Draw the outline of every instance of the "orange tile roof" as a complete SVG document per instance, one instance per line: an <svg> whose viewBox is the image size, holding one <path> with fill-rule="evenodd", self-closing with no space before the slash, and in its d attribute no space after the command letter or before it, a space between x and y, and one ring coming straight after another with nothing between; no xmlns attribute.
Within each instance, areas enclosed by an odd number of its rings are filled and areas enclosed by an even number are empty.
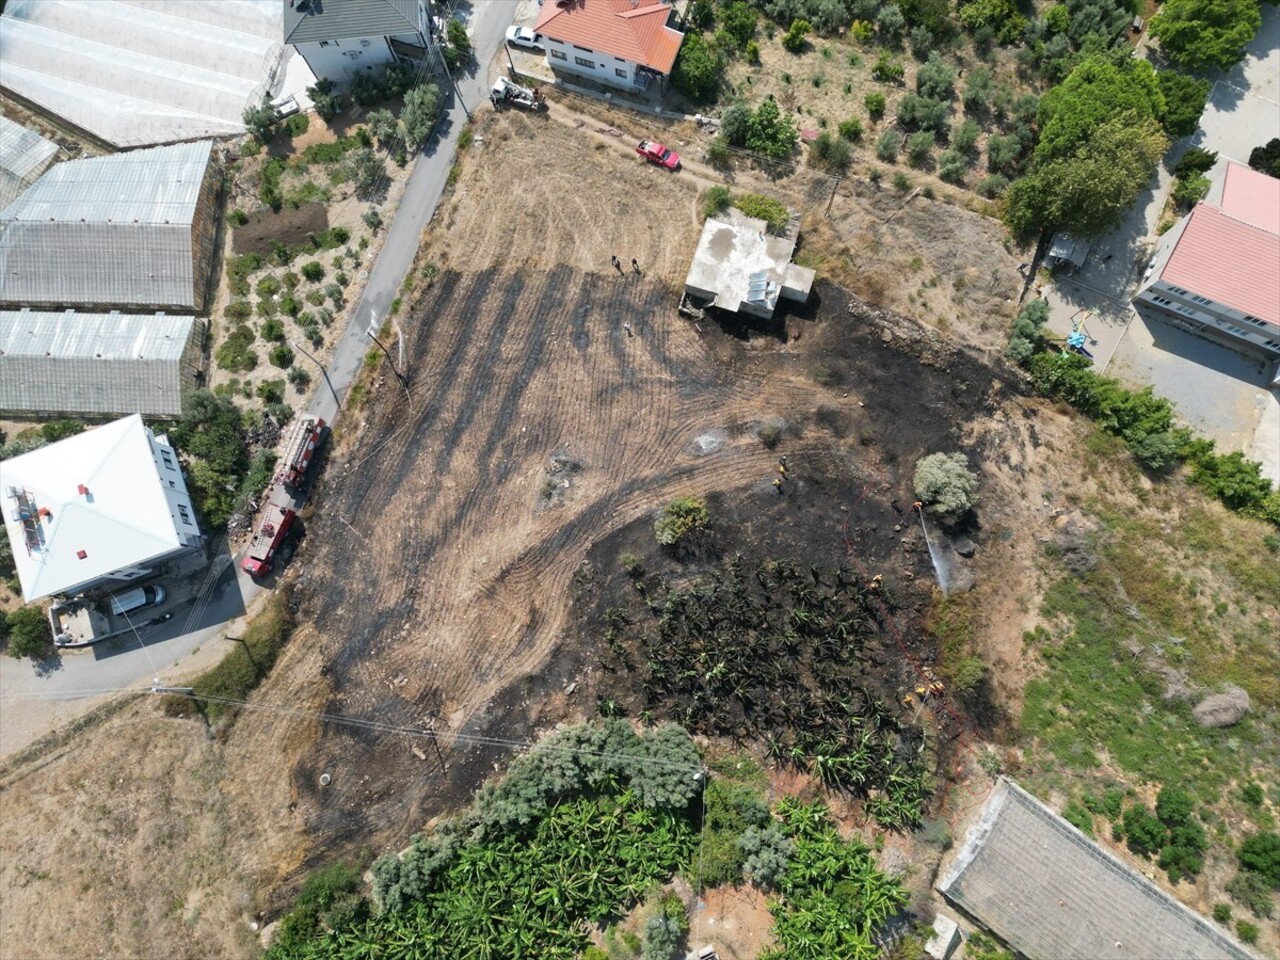
<svg viewBox="0 0 1280 960"><path fill-rule="evenodd" d="M1196 206L1161 274L1162 280L1280 327L1280 233L1266 230L1234 218L1203 202ZM1274 206L1271 213L1273 223L1277 217Z"/></svg>
<svg viewBox="0 0 1280 960"><path fill-rule="evenodd" d="M669 74L683 38L682 33L667 26L672 8L663 0L545 0L534 31L552 39L606 53L650 68L664 74Z"/></svg>

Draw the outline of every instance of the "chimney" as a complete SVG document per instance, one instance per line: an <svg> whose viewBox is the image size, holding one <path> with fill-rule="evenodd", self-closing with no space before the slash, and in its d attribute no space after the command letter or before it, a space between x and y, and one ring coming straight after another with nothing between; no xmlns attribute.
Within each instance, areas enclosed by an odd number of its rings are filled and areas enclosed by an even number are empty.
<svg viewBox="0 0 1280 960"><path fill-rule="evenodd" d="M78 550L76 554L78 558L83 560L87 558L87 552L84 549Z"/></svg>
<svg viewBox="0 0 1280 960"><path fill-rule="evenodd" d="M89 488L84 484L79 484L77 489L79 495L83 496L87 496L89 493Z"/></svg>

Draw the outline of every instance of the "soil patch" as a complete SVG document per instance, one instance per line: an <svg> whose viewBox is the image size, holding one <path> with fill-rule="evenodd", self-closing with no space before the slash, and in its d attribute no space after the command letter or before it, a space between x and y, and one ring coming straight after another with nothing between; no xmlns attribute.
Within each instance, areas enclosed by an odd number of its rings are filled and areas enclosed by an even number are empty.
<svg viewBox="0 0 1280 960"><path fill-rule="evenodd" d="M297 208L284 207L278 211L262 208L248 215L248 222L234 229L233 238L233 249L236 254L256 253L263 256L270 255L277 244L291 248L302 247L309 243L311 235L319 233L328 228L328 211L324 204L317 202L300 204Z"/></svg>

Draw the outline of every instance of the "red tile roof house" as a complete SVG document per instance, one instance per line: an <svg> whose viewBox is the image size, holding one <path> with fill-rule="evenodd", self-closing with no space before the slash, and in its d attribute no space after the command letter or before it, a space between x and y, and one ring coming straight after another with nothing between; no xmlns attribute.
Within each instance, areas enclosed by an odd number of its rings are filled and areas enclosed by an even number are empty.
<svg viewBox="0 0 1280 960"><path fill-rule="evenodd" d="M674 14L672 6L662 0L545 0L534 30L540 36L546 50L548 63L555 72L569 74L625 90L644 91L656 80L665 86L684 35L668 25Z"/></svg>
<svg viewBox="0 0 1280 960"><path fill-rule="evenodd" d="M1253 354L1280 360L1280 181L1230 161L1220 185L1163 237L1133 303L1140 312Z"/></svg>

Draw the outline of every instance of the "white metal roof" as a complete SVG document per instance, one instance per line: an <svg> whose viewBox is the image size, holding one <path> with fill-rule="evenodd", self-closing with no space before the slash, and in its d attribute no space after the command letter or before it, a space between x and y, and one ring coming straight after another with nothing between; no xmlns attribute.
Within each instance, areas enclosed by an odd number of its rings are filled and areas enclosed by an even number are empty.
<svg viewBox="0 0 1280 960"><path fill-rule="evenodd" d="M275 91L284 48L281 35L284 0L9 0L0 23L0 85L116 146L136 146L242 133L244 107Z"/></svg>
<svg viewBox="0 0 1280 960"><path fill-rule="evenodd" d="M52 161L58 150L58 146L35 132L0 115L0 210L7 206L42 173Z"/></svg>
<svg viewBox="0 0 1280 960"><path fill-rule="evenodd" d="M93 579L170 554L182 546L155 463L148 432L140 416L135 414L0 463L0 502L24 597L28 602L65 591ZM16 503L10 489L27 494L35 507L49 511L39 522L39 548L29 551L21 523L15 516Z"/></svg>
<svg viewBox="0 0 1280 960"><path fill-rule="evenodd" d="M0 413L38 415L121 415L132 413L175 418L181 414L183 390L194 386L194 363L184 367L183 355L190 342L195 352L202 327L193 317L168 315L90 314L73 312L0 311Z"/></svg>
<svg viewBox="0 0 1280 960"><path fill-rule="evenodd" d="M210 140L106 156L71 160L54 166L0 214L0 302L13 304L136 305L193 309L197 308L191 227L212 147Z"/></svg>

